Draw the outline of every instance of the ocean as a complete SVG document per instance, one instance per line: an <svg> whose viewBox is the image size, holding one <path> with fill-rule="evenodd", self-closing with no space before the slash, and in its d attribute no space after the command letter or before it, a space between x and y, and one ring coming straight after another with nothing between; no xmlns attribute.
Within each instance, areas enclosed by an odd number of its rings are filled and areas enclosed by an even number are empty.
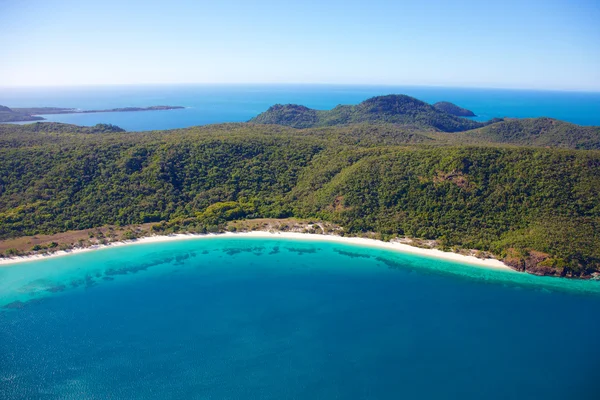
<svg viewBox="0 0 600 400"><path fill-rule="evenodd" d="M99 123L111 123L130 131L139 131L182 128L199 125L229 122L244 122L264 111L276 103L295 103L318 109L330 109L339 104L356 104L370 97L389 94L406 94L430 103L441 101L449 101L475 112L478 120L484 121L496 117L550 117L583 125L600 125L600 93L488 89L400 86L314 85L165 85L125 86L58 87L36 88L0 88L0 105L12 107L39 107L46 106L85 109L108 109L132 106L142 107L158 105L185 106L180 110L139 112L49 115L44 117L51 121L90 126Z"/></svg>
<svg viewBox="0 0 600 400"><path fill-rule="evenodd" d="M600 329L600 282L538 277L511 271L495 270L383 249L339 243L292 239L219 236L207 238L129 245L0 267L0 399L146 399L150 398L227 399L597 399L600 392L600 347L597 342Z"/></svg>

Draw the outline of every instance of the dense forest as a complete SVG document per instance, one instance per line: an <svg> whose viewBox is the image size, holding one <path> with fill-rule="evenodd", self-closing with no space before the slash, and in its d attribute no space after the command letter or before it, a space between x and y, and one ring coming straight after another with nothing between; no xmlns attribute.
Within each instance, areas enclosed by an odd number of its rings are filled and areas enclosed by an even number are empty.
<svg viewBox="0 0 600 400"><path fill-rule="evenodd" d="M522 134L508 134L514 130L498 129L491 132L485 130L513 122L507 121L459 134L388 123L364 123L303 129L270 124L224 124L167 131L125 132L107 124L89 128L55 123L36 123L28 125L0 125L0 239L91 228L109 224L122 225L156 222L155 231L219 231L227 221L240 219L299 217L338 223L347 235L375 232L382 238L409 237L436 240L442 249L474 249L491 252L517 269L546 274L588 276L600 270L600 151L544 147L598 148L598 129L578 127L590 133L578 143L569 129L543 130L529 133L539 139L527 141L528 147L520 147ZM525 131L537 120L524 120L519 128Z"/></svg>
<svg viewBox="0 0 600 400"><path fill-rule="evenodd" d="M443 102L438 102L432 105L437 109L445 112L455 116L464 117L475 117L476 115L472 111L458 106L450 102L442 101Z"/></svg>
<svg viewBox="0 0 600 400"><path fill-rule="evenodd" d="M480 142L508 143L517 145L532 146L561 147L581 149L600 149L600 127L581 126L549 118L532 118L528 119L511 119L495 123L477 130L465 132L458 134L463 139L470 139Z"/></svg>

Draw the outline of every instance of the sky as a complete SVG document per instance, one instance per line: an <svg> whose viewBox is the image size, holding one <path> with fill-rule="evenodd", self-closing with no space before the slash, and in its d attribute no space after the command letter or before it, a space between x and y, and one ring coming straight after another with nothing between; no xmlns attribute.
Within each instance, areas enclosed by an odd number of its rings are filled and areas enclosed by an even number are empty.
<svg viewBox="0 0 600 400"><path fill-rule="evenodd" d="M600 91L600 0L485 0L353 1L211 0L181 1L95 0L79 1L53 0L0 0L0 87L17 86L200 83L300 83L412 85Z"/></svg>

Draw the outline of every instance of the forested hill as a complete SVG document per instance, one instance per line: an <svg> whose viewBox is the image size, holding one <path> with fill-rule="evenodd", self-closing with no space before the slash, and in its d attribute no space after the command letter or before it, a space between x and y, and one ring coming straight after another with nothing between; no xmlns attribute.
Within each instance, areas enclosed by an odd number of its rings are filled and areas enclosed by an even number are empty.
<svg viewBox="0 0 600 400"><path fill-rule="evenodd" d="M476 115L472 111L458 106L452 103L443 101L444 102L438 102L432 105L433 107L453 115L463 117L475 117Z"/></svg>
<svg viewBox="0 0 600 400"><path fill-rule="evenodd" d="M0 122L11 122L30 121L43 120L43 117L34 116L14 110L8 107L0 105Z"/></svg>
<svg viewBox="0 0 600 400"><path fill-rule="evenodd" d="M488 250L514 267L536 273L588 277L600 269L600 151L513 147L484 144L464 146L446 140L457 135L382 124L365 124L300 130L277 125L225 124L178 130L137 133L104 131L92 134L69 125L40 123L32 126L0 126L0 238L52 233L116 224L156 223L156 232L188 231L193 232L218 231L226 221L236 219L300 217L339 223L347 235L376 232L384 239L400 236L436 240L441 248Z"/></svg>
<svg viewBox="0 0 600 400"><path fill-rule="evenodd" d="M423 129L431 129L444 132L456 132L469 130L485 126L485 124L456 116L410 96L402 95L390 95L370 98L355 106L347 105L340 105L330 110L325 111L312 109L299 105L275 105L248 122L263 124L274 124L290 126L296 128L307 128L359 123L391 123L411 126Z"/></svg>
<svg viewBox="0 0 600 400"><path fill-rule="evenodd" d="M374 127L381 126L392 136L394 131L412 131L423 136L428 136L428 140L440 144L482 144L499 143L523 146L556 147L579 149L600 149L600 127L582 126L549 118L503 119L496 118L484 123L470 120L452 114L472 114L470 110L463 109L449 102L441 102L431 105L411 97L403 95L391 95L371 98L355 106L340 105L329 111L316 110L300 105L275 105L251 120L249 123L288 126L299 129L322 127L347 127L346 131L356 130L357 125L376 131L374 141L382 130ZM452 133L447 136L442 133Z"/></svg>
<svg viewBox="0 0 600 400"><path fill-rule="evenodd" d="M582 149L600 149L600 127L582 126L549 118L532 118L528 119L511 119L500 122L475 130L458 134L460 138L497 143L504 143L528 146L536 146L559 147Z"/></svg>

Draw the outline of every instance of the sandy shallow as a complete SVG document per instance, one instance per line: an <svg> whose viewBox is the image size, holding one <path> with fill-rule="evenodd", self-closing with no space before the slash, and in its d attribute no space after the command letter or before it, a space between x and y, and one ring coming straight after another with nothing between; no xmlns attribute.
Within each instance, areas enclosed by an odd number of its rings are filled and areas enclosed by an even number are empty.
<svg viewBox="0 0 600 400"><path fill-rule="evenodd" d="M267 238L287 238L314 241L325 241L342 243L393 250L405 253L415 254L449 260L461 263L515 272L502 262L495 259L483 259L435 249L426 249L396 242L386 242L372 239L352 237L344 237L332 235L314 234L291 232L279 232L253 231L236 233L228 232L220 234L178 234L146 237L133 240L116 242L105 245L96 245L84 248L78 248L66 251L59 251L43 255L33 255L0 259L0 266L4 266L19 263L97 250L98 249L145 243L153 243L214 237L225 236Z"/></svg>

